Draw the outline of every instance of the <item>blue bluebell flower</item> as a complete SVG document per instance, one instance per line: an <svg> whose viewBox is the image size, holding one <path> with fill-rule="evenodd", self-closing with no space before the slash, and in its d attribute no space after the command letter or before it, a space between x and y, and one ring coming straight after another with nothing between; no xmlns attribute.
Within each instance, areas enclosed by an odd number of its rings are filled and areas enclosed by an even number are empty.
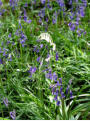
<svg viewBox="0 0 90 121"><path fill-rule="evenodd" d="M41 3L44 4L45 4L46 0L41 0Z"/></svg>
<svg viewBox="0 0 90 121"><path fill-rule="evenodd" d="M16 111L14 110L10 112L10 116L14 121L16 118Z"/></svg>
<svg viewBox="0 0 90 121"><path fill-rule="evenodd" d="M37 62L40 62L40 57L38 57L37 60Z"/></svg>
<svg viewBox="0 0 90 121"><path fill-rule="evenodd" d="M6 97L3 101L6 107L8 107L8 99Z"/></svg>
<svg viewBox="0 0 90 121"><path fill-rule="evenodd" d="M1 58L0 59L0 64L3 64L3 62Z"/></svg>
<svg viewBox="0 0 90 121"><path fill-rule="evenodd" d="M57 106L61 105L60 104L60 101L57 100Z"/></svg>
<svg viewBox="0 0 90 121"><path fill-rule="evenodd" d="M74 97L73 96L73 94L71 90L70 91L70 98Z"/></svg>
<svg viewBox="0 0 90 121"><path fill-rule="evenodd" d="M58 61L59 56L57 51L56 53L56 61Z"/></svg>

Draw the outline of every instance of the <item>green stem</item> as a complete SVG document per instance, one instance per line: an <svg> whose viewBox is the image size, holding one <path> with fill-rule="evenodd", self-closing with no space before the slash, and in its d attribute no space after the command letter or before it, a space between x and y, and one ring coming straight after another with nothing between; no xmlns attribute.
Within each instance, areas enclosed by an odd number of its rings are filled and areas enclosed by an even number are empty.
<svg viewBox="0 0 90 121"><path fill-rule="evenodd" d="M4 95L4 90L2 81L1 77L1 73L0 76L0 84L1 90L3 93ZM2 116L3 118L4 116L1 103L0 104Z"/></svg>
<svg viewBox="0 0 90 121"><path fill-rule="evenodd" d="M22 46L20 42L20 51L21 63L22 61Z"/></svg>
<svg viewBox="0 0 90 121"><path fill-rule="evenodd" d="M66 118L65 111L64 100L63 98L62 100L62 112L63 120L67 119Z"/></svg>

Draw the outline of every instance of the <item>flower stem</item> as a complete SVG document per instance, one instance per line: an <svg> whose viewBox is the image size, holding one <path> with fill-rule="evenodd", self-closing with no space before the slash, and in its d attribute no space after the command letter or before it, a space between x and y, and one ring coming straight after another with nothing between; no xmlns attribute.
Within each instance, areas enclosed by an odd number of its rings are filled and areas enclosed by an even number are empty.
<svg viewBox="0 0 90 121"><path fill-rule="evenodd" d="M66 118L65 111L64 100L63 98L62 100L62 112L63 120L67 119Z"/></svg>

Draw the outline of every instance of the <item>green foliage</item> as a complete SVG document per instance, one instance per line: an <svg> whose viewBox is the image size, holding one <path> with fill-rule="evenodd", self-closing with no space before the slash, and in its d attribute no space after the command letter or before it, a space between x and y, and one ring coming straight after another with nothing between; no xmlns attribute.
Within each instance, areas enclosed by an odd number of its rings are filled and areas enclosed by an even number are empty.
<svg viewBox="0 0 90 121"><path fill-rule="evenodd" d="M20 11L20 7L24 5L25 4L24 0L23 2L19 3L19 7L15 11L15 13L10 10L12 9L8 7L8 4L4 3L4 7L7 9L6 13L2 16L0 16L0 47L2 47L2 41L4 44L3 48L6 48L10 50L9 54L11 54L13 58L11 59L14 61L9 62L5 57L4 64L0 64L0 120L9 120L10 116L9 112L15 109L16 113L16 119L18 120L22 119L37 120L47 120L45 119L52 120L57 120L55 119L64 120L68 120L89 119L90 111L90 57L89 30L90 32L87 21L89 20L88 17L89 12L87 12L86 16L83 20L83 24L79 26L85 29L87 33L85 36L83 34L80 38L74 33L69 30L67 25L58 19L57 24L53 25L51 21L50 22L48 26L48 34L49 32L54 42L56 45L56 50L58 51L59 55L59 59L56 63L55 58L55 53L52 52L53 57L51 61L50 62L49 67L52 67L55 72L64 80L65 85L67 85L69 80L72 79L72 83L73 97L72 99L68 98L64 100L61 100L61 104L60 106L56 106L55 101L52 100L53 97L49 88L51 83L50 80L46 79L44 74L42 74L43 67L40 67L39 70L34 74L32 80L29 76L29 75L28 71L31 66L34 66L39 67L39 65L37 61L36 63L37 55L32 51L34 45L38 45L36 41L37 40L40 33L44 32L44 27L39 24L38 25L37 19L35 15L37 15L38 11L34 10L29 12L29 10L27 10L28 16L33 20L30 24L26 23L22 20L21 19L22 25L22 30L27 37L28 38L26 42L26 47L22 47L18 40L19 39L15 34L17 30L19 25L18 22L18 18ZM40 53L43 58L45 58L48 51L45 47ZM8 98L9 104L7 108L3 102L4 97ZM7 41L8 39L12 42L14 42L14 45L10 44L7 47ZM47 9L47 13L50 18L51 16ZM10 38L9 39L8 36L11 32L12 34ZM48 45L48 43L44 41L44 45ZM1 53L0 55L0 59L2 57ZM86 11L89 11L88 7ZM18 53L17 55L16 51L17 49ZM54 3L57 8L57 6L54 2L53 5Z"/></svg>

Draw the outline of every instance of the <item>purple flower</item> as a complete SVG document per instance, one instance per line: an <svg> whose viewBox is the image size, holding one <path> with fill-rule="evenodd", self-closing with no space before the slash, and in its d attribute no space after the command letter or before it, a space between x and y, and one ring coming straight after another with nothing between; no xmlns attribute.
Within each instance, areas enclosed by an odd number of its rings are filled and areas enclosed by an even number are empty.
<svg viewBox="0 0 90 121"><path fill-rule="evenodd" d="M14 110L10 112L10 116L14 121L16 118L16 114L15 110Z"/></svg>
<svg viewBox="0 0 90 121"><path fill-rule="evenodd" d="M60 101L57 100L57 106L61 105L60 104Z"/></svg>
<svg viewBox="0 0 90 121"><path fill-rule="evenodd" d="M70 98L74 97L73 96L73 94L71 90L70 91Z"/></svg>
<svg viewBox="0 0 90 121"><path fill-rule="evenodd" d="M46 74L46 78L50 79L51 81L52 79L52 72L51 74L50 72Z"/></svg>
<svg viewBox="0 0 90 121"><path fill-rule="evenodd" d="M60 93L62 93L63 87L61 85L60 89Z"/></svg>
<svg viewBox="0 0 90 121"><path fill-rule="evenodd" d="M27 20L27 16L25 14L24 17L23 16L25 23Z"/></svg>
<svg viewBox="0 0 90 121"><path fill-rule="evenodd" d="M35 67L31 67L29 71L28 72L30 73L30 77L32 77L32 73L33 74L36 72L37 68Z"/></svg>
<svg viewBox="0 0 90 121"><path fill-rule="evenodd" d="M52 21L52 22L54 25L57 21L58 20L54 18Z"/></svg>
<svg viewBox="0 0 90 121"><path fill-rule="evenodd" d="M65 98L64 92L61 92L61 98Z"/></svg>
<svg viewBox="0 0 90 121"><path fill-rule="evenodd" d="M64 7L65 6L64 1L65 0L56 0L60 7Z"/></svg>
<svg viewBox="0 0 90 121"><path fill-rule="evenodd" d="M0 1L0 6L2 6L2 4L3 4L1 0Z"/></svg>
<svg viewBox="0 0 90 121"><path fill-rule="evenodd" d="M49 1L48 0L47 7L48 8L50 9L48 10L52 10L52 6L51 6Z"/></svg>
<svg viewBox="0 0 90 121"><path fill-rule="evenodd" d="M39 49L37 49L36 52L39 53Z"/></svg>
<svg viewBox="0 0 90 121"><path fill-rule="evenodd" d="M39 50L37 46L34 46L34 47L33 51L37 53L39 53Z"/></svg>
<svg viewBox="0 0 90 121"><path fill-rule="evenodd" d="M57 86L50 87L52 88L52 93L54 96L54 94L56 87Z"/></svg>
<svg viewBox="0 0 90 121"><path fill-rule="evenodd" d="M18 6L18 0L9 0L9 3L12 8L12 10L15 10L15 7Z"/></svg>
<svg viewBox="0 0 90 121"><path fill-rule="evenodd" d="M59 78L60 82L61 85L62 83L62 78Z"/></svg>
<svg viewBox="0 0 90 121"><path fill-rule="evenodd" d="M25 3L24 7L28 7L28 5L29 4Z"/></svg>
<svg viewBox="0 0 90 121"><path fill-rule="evenodd" d="M0 53L2 53L1 47L0 49Z"/></svg>
<svg viewBox="0 0 90 121"><path fill-rule="evenodd" d="M1 58L0 59L0 64L3 64L3 62Z"/></svg>
<svg viewBox="0 0 90 121"><path fill-rule="evenodd" d="M75 23L78 27L79 23L77 20Z"/></svg>
<svg viewBox="0 0 90 121"><path fill-rule="evenodd" d="M72 5L72 0L70 0L69 3L69 5Z"/></svg>
<svg viewBox="0 0 90 121"><path fill-rule="evenodd" d="M8 99L6 97L3 101L6 107L8 107Z"/></svg>
<svg viewBox="0 0 90 121"><path fill-rule="evenodd" d="M68 84L68 87L66 89L66 94L68 94L70 86Z"/></svg>
<svg viewBox="0 0 90 121"><path fill-rule="evenodd" d="M55 11L53 15L53 20L52 21L54 25L57 21L57 13Z"/></svg>
<svg viewBox="0 0 90 121"><path fill-rule="evenodd" d="M75 0L76 3L78 3L78 0Z"/></svg>
<svg viewBox="0 0 90 121"><path fill-rule="evenodd" d="M12 55L10 55L8 61L12 61Z"/></svg>
<svg viewBox="0 0 90 121"><path fill-rule="evenodd" d="M69 80L69 84L71 85L72 81L73 80Z"/></svg>
<svg viewBox="0 0 90 121"><path fill-rule="evenodd" d="M46 22L48 22L48 17L46 17Z"/></svg>
<svg viewBox="0 0 90 121"><path fill-rule="evenodd" d="M40 11L38 14L38 16L41 18L39 19L44 18L45 14L45 8L44 8L41 10ZM42 21L42 20L41 19L41 21Z"/></svg>
<svg viewBox="0 0 90 121"><path fill-rule="evenodd" d="M56 89L56 93L58 96L59 92L59 89Z"/></svg>
<svg viewBox="0 0 90 121"><path fill-rule="evenodd" d="M80 16L83 17L84 17L85 13L84 11L84 7L82 6L80 6L79 11Z"/></svg>
<svg viewBox="0 0 90 121"><path fill-rule="evenodd" d="M40 48L43 48L43 44L40 44Z"/></svg>
<svg viewBox="0 0 90 121"><path fill-rule="evenodd" d="M57 94L54 98L55 102L57 99Z"/></svg>
<svg viewBox="0 0 90 121"><path fill-rule="evenodd" d="M20 42L22 45L23 48L27 39L26 35L24 35L24 34L21 30L20 37Z"/></svg>
<svg viewBox="0 0 90 121"><path fill-rule="evenodd" d="M60 85L59 81L57 81L56 86L60 86L61 84Z"/></svg>
<svg viewBox="0 0 90 121"><path fill-rule="evenodd" d="M40 57L38 57L37 60L37 62L40 62Z"/></svg>
<svg viewBox="0 0 90 121"><path fill-rule="evenodd" d="M41 0L41 3L44 4L45 4L46 0Z"/></svg>
<svg viewBox="0 0 90 121"><path fill-rule="evenodd" d="M56 61L58 61L59 56L57 51L56 53Z"/></svg>
<svg viewBox="0 0 90 121"><path fill-rule="evenodd" d="M69 24L68 24L71 30L71 31L75 31L76 26L74 26L76 25L70 22Z"/></svg>
<svg viewBox="0 0 90 121"><path fill-rule="evenodd" d="M82 3L85 8L87 5L87 0L82 0Z"/></svg>
<svg viewBox="0 0 90 121"><path fill-rule="evenodd" d="M39 18L39 23L42 23L42 18Z"/></svg>
<svg viewBox="0 0 90 121"><path fill-rule="evenodd" d="M30 19L30 20L25 21L29 24L33 21Z"/></svg>
<svg viewBox="0 0 90 121"><path fill-rule="evenodd" d="M33 51L36 52L37 48L37 46L34 46L34 47Z"/></svg>
<svg viewBox="0 0 90 121"><path fill-rule="evenodd" d="M7 41L7 45L10 44L10 41Z"/></svg>
<svg viewBox="0 0 90 121"><path fill-rule="evenodd" d="M52 79L55 81L57 81L57 77L58 78L55 72L54 72L52 76Z"/></svg>
<svg viewBox="0 0 90 121"><path fill-rule="evenodd" d="M11 38L11 33L7 36L10 38Z"/></svg>
<svg viewBox="0 0 90 121"><path fill-rule="evenodd" d="M36 72L37 68L36 70L36 67L31 68L33 67L30 68L32 74Z"/></svg>

